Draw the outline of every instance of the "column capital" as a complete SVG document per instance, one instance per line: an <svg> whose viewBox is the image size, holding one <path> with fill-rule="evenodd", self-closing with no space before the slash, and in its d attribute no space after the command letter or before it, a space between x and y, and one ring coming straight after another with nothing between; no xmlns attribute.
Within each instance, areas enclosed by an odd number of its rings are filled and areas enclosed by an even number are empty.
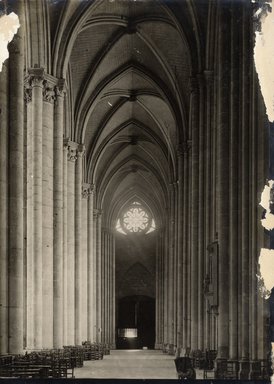
<svg viewBox="0 0 274 384"><path fill-rule="evenodd" d="M58 79L57 84L55 87L56 97L64 97L64 96L66 92L66 83L65 79Z"/></svg>
<svg viewBox="0 0 274 384"><path fill-rule="evenodd" d="M29 78L29 82L32 87L38 87L43 88L43 82L45 78L45 69L43 68L36 67L32 68L29 68L28 71Z"/></svg>
<svg viewBox="0 0 274 384"><path fill-rule="evenodd" d="M66 138L65 140L64 138L64 148L67 148L67 155L68 161L75 162L77 159L77 155L78 143L73 142L68 139L70 138Z"/></svg>
<svg viewBox="0 0 274 384"><path fill-rule="evenodd" d="M43 84L43 100L52 104L56 101L56 86L58 82L58 79L48 74L45 74Z"/></svg>
<svg viewBox="0 0 274 384"><path fill-rule="evenodd" d="M24 85L24 100L26 104L32 101L32 88L30 86L26 85Z"/></svg>
<svg viewBox="0 0 274 384"><path fill-rule="evenodd" d="M92 194L93 194L93 184L85 183L83 183L82 186L82 197L86 199Z"/></svg>
<svg viewBox="0 0 274 384"><path fill-rule="evenodd" d="M102 210L100 209L95 208L94 207L93 212L94 219L96 219L100 218L102 214Z"/></svg>

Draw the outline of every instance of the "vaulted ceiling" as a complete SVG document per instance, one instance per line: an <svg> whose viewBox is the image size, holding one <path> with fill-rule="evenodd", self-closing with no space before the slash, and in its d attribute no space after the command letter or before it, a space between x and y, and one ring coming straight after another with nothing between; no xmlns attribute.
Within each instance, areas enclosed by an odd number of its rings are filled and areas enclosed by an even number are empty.
<svg viewBox="0 0 274 384"><path fill-rule="evenodd" d="M96 194L97 206L109 213L109 220L115 220L120 210L129 200L138 198L151 208L157 221L161 219L168 201L168 192L169 184L177 181L177 146L189 137L188 126L188 114L190 98L189 81L192 74L199 71L204 43L201 37L205 31L204 21L207 10L207 2L199 1L199 11L194 1L120 0L72 1L58 2L52 0L50 4L51 32L54 43L53 58L53 71L59 76L65 77L68 85L67 114L66 125L67 133L72 139L85 145L87 165L86 172L86 181L96 184Z"/></svg>

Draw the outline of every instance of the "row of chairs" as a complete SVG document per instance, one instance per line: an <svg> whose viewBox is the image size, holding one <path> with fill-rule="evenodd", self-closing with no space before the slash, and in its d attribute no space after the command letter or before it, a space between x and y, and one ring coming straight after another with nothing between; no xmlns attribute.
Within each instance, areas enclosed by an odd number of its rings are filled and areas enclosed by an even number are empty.
<svg viewBox="0 0 274 384"><path fill-rule="evenodd" d="M78 346L65 346L61 349L45 349L31 352L27 352L23 355L0 355L0 377L36 378L74 378L74 369L77 368L83 367L84 361L89 360L95 360L102 359L104 354L108 354L110 353L108 345L99 343L92 343L87 341Z"/></svg>
<svg viewBox="0 0 274 384"><path fill-rule="evenodd" d="M256 380L269 380L272 374L271 362L268 360L248 361L244 362L240 365L239 361L234 361L222 360L211 370L204 370L204 379L220 379L241 380L245 379Z"/></svg>
<svg viewBox="0 0 274 384"><path fill-rule="evenodd" d="M176 346L168 344L164 344L163 347L163 353L166 353L170 355L174 355L177 357L189 357L193 368L196 369L209 370L213 369L214 365L214 359L215 361L217 355L217 351L215 350L208 350L204 351L198 350L191 351L190 348L182 349L179 350Z"/></svg>

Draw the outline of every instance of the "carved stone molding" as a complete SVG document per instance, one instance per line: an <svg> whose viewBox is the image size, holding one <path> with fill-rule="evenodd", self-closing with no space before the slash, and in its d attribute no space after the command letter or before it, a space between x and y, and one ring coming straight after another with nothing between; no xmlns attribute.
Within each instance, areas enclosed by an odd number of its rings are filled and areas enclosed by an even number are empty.
<svg viewBox="0 0 274 384"><path fill-rule="evenodd" d="M55 87L56 98L59 97L64 97L64 95L66 91L66 86L65 79L59 79L57 85Z"/></svg>
<svg viewBox="0 0 274 384"><path fill-rule="evenodd" d="M31 68L28 70L29 78L30 85L33 87L39 87L43 88L43 82L45 78L45 72L44 68L33 67L35 68Z"/></svg>
<svg viewBox="0 0 274 384"><path fill-rule="evenodd" d="M93 211L93 215L94 219L98 219L102 214L102 210L100 209L98 209L94 208Z"/></svg>
<svg viewBox="0 0 274 384"><path fill-rule="evenodd" d="M79 144L71 141L67 138L65 139L64 140L64 147L67 148L67 155L68 161L75 162L77 159L77 152Z"/></svg>
<svg viewBox="0 0 274 384"><path fill-rule="evenodd" d="M56 98L55 87L51 85L46 81L44 81L43 84L44 85L43 90L43 99L45 102L49 102L49 103L53 104Z"/></svg>
<svg viewBox="0 0 274 384"><path fill-rule="evenodd" d="M87 199L89 196L90 195L92 194L91 185L92 184L87 183L83 183L82 186L82 198Z"/></svg>
<svg viewBox="0 0 274 384"><path fill-rule="evenodd" d="M27 85L25 85L24 88L24 99L25 103L28 103L32 101L32 88Z"/></svg>

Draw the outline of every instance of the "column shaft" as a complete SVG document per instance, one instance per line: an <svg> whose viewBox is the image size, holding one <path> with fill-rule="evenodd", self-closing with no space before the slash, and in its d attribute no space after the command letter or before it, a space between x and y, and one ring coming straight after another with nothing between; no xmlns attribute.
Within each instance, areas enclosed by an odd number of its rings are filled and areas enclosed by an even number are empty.
<svg viewBox="0 0 274 384"><path fill-rule="evenodd" d="M229 276L229 284L230 288L229 297L229 357L232 361L238 359L238 302L238 232L238 217L239 211L238 200L239 192L238 188L239 183L238 176L239 160L238 156L239 130L238 128L239 124L239 82L238 73L239 47L237 46L238 38L237 34L236 17L232 17L231 22L231 83L230 102L231 106L230 111L230 155L229 178L229 183L230 187L229 192L230 196L229 203L230 217L229 221L230 233L230 248L229 261L230 265Z"/></svg>
<svg viewBox="0 0 274 384"><path fill-rule="evenodd" d="M88 341L94 341L94 324L95 326L94 317L94 288L93 290L94 284L94 251L93 247L94 243L93 239L94 237L93 222L93 189L91 189L88 200Z"/></svg>
<svg viewBox="0 0 274 384"><path fill-rule="evenodd" d="M168 252L168 343L174 346L174 286L174 263L175 259L174 246L175 238L174 240L175 232L174 234L175 224L175 208L174 203L175 197L173 184L170 184L169 203L169 226L168 237L169 241Z"/></svg>
<svg viewBox="0 0 274 384"><path fill-rule="evenodd" d="M68 243L67 245L68 240L67 233L68 235L67 218L68 218L67 211L68 210L67 205L67 192L68 182L67 178L68 164L68 146L65 144L63 148L63 346L68 344L67 340L68 332L68 278L67 280L68 274Z"/></svg>
<svg viewBox="0 0 274 384"><path fill-rule="evenodd" d="M32 93L33 105L33 120L32 124L34 128L33 133L33 244L34 266L34 348L42 348L42 310L43 306L42 295L42 271L43 273L42 255L42 192L42 131L43 101L42 96L44 72L43 69L35 69L31 72L33 89Z"/></svg>
<svg viewBox="0 0 274 384"><path fill-rule="evenodd" d="M75 344L75 166L76 150L74 150L69 147L68 152L68 161L67 184L67 343L71 345Z"/></svg>
<svg viewBox="0 0 274 384"><path fill-rule="evenodd" d="M199 198L199 118L198 120L199 112L199 98L197 86L195 79L192 79L191 108L191 113L190 113L192 132L192 179L191 186L192 184L191 194L192 198L191 211L191 292L191 350L197 350L198 346L198 273L199 269L198 260L198 232Z"/></svg>
<svg viewBox="0 0 274 384"><path fill-rule="evenodd" d="M205 202L204 198L205 184L205 126L204 112L205 104L204 79L202 74L199 78L199 181L198 216L198 349L204 350L204 322L205 302L203 289L204 285L204 262L206 250L205 245Z"/></svg>
<svg viewBox="0 0 274 384"><path fill-rule="evenodd" d="M32 104L31 100L32 90L28 81L25 85L25 130L25 173L24 177L26 178L25 189L25 221L24 225L25 229L25 267L26 268L25 281L26 286L25 293L25 304L26 316L25 320L26 342L25 349L33 349L33 316L34 278L33 267L34 269L33 240L33 138L32 115Z"/></svg>
<svg viewBox="0 0 274 384"><path fill-rule="evenodd" d="M9 191L9 216L8 220L9 234L9 252L8 259L9 277L8 288L9 294L8 298L9 302L8 323L9 353L22 353L23 347L23 150L24 108L23 103L24 97L23 93L24 61L24 33L23 28L24 22L23 17L23 2L19 0L15 7L15 11L20 18L20 22L21 26L9 46L9 96Z"/></svg>
<svg viewBox="0 0 274 384"><path fill-rule="evenodd" d="M242 111L242 119L241 124L242 140L241 157L242 161L241 188L241 241L241 267L242 271L241 275L242 279L241 306L241 313L242 317L241 330L242 341L241 356L242 360L249 360L249 329L246 325L249 321L249 238L249 215L250 209L249 190L250 186L249 167L249 122L249 114L250 112L248 103L249 95L249 72L249 55L247 54L248 50L249 30L246 26L250 17L247 12L246 5L243 4L242 13L243 11L243 23L245 23L245 27L242 27L242 39L243 43L242 50L242 66L241 71L242 87L242 103L241 107Z"/></svg>
<svg viewBox="0 0 274 384"><path fill-rule="evenodd" d="M179 148L177 155L178 161L178 227L177 250L178 261L177 272L177 347L182 347L183 343L183 318L184 314L183 310L184 288L184 275L183 277L184 269L184 261L183 244L184 246L183 237L183 224L184 210L183 199L184 195L183 190L184 187L183 182L184 178L183 155L182 148Z"/></svg>
<svg viewBox="0 0 274 384"><path fill-rule="evenodd" d="M211 238L212 228L212 195L213 197L212 188L212 168L213 164L212 159L212 115L211 111L212 107L212 102L213 72L209 71L205 71L206 87L206 142L205 146L206 166L205 175L206 173L205 184L205 244L206 248L214 240ZM210 349L210 314L208 313L209 305L206 299L205 308L205 331L204 340L205 338L204 347L206 349ZM206 277L210 276L208 257L209 257L208 252L205 252L206 257L205 262L206 263L205 268Z"/></svg>
<svg viewBox="0 0 274 384"><path fill-rule="evenodd" d="M57 94L57 98L55 106L54 127L54 135L53 172L53 218L53 288L54 292L53 305L54 320L53 331L53 344L54 348L61 348L63 345L63 315L64 311L63 304L64 297L63 296L64 287L63 274L63 131L64 99L62 89L58 87Z"/></svg>
<svg viewBox="0 0 274 384"><path fill-rule="evenodd" d="M1 195L0 204L0 354L8 353L8 273L8 193L8 187L9 183L8 176L8 125L9 121L8 116L9 78L8 69L8 63L4 64L0 73L0 107L1 111L0 128L0 197Z"/></svg>
<svg viewBox="0 0 274 384"><path fill-rule="evenodd" d="M80 345L82 341L81 317L82 311L81 298L82 292L82 252L82 188L82 170L83 154L83 150L79 145L77 152L77 157L75 169L75 344Z"/></svg>
<svg viewBox="0 0 274 384"><path fill-rule="evenodd" d="M97 314L98 310L97 301L97 282L98 284L97 275L97 213L94 209L93 221L93 229L94 233L93 240L93 256L94 254L93 263L93 294L94 292L93 301L94 321L94 341L98 341L98 321Z"/></svg>
<svg viewBox="0 0 274 384"><path fill-rule="evenodd" d="M43 311L41 315L42 317L42 348L53 348L53 319L54 315L53 310L53 289L54 285L53 252L53 180L53 123L54 117L53 104L45 99L43 106L43 114L42 145L43 149L42 168L42 252L42 305Z"/></svg>
<svg viewBox="0 0 274 384"><path fill-rule="evenodd" d="M228 180L229 168L229 102L228 98L229 80L228 74L229 58L229 49L230 45L229 38L229 20L228 16L229 12L228 5L224 4L220 4L219 9L219 36L218 41L219 45L218 58L218 111L217 134L217 186L216 190L217 206L217 226L219 246L219 257L218 261L219 271L219 294L218 329L218 358L228 358L228 347L229 343L228 336L229 305L228 284L227 274L229 270L229 209L228 192L229 184Z"/></svg>
<svg viewBox="0 0 274 384"><path fill-rule="evenodd" d="M82 341L86 341L88 336L87 335L88 313L88 259L87 255L88 249L87 251L88 235L88 196L86 186L89 187L87 184L83 184L82 199L82 257L82 268L81 272L82 276L81 297L82 304L81 317L82 337Z"/></svg>
<svg viewBox="0 0 274 384"><path fill-rule="evenodd" d="M97 213L96 232L96 283L97 281L96 290L96 295L97 303L96 301L97 313L97 342L101 342L102 332L102 296L101 298L102 292L102 265L101 244L101 213L99 212Z"/></svg>

